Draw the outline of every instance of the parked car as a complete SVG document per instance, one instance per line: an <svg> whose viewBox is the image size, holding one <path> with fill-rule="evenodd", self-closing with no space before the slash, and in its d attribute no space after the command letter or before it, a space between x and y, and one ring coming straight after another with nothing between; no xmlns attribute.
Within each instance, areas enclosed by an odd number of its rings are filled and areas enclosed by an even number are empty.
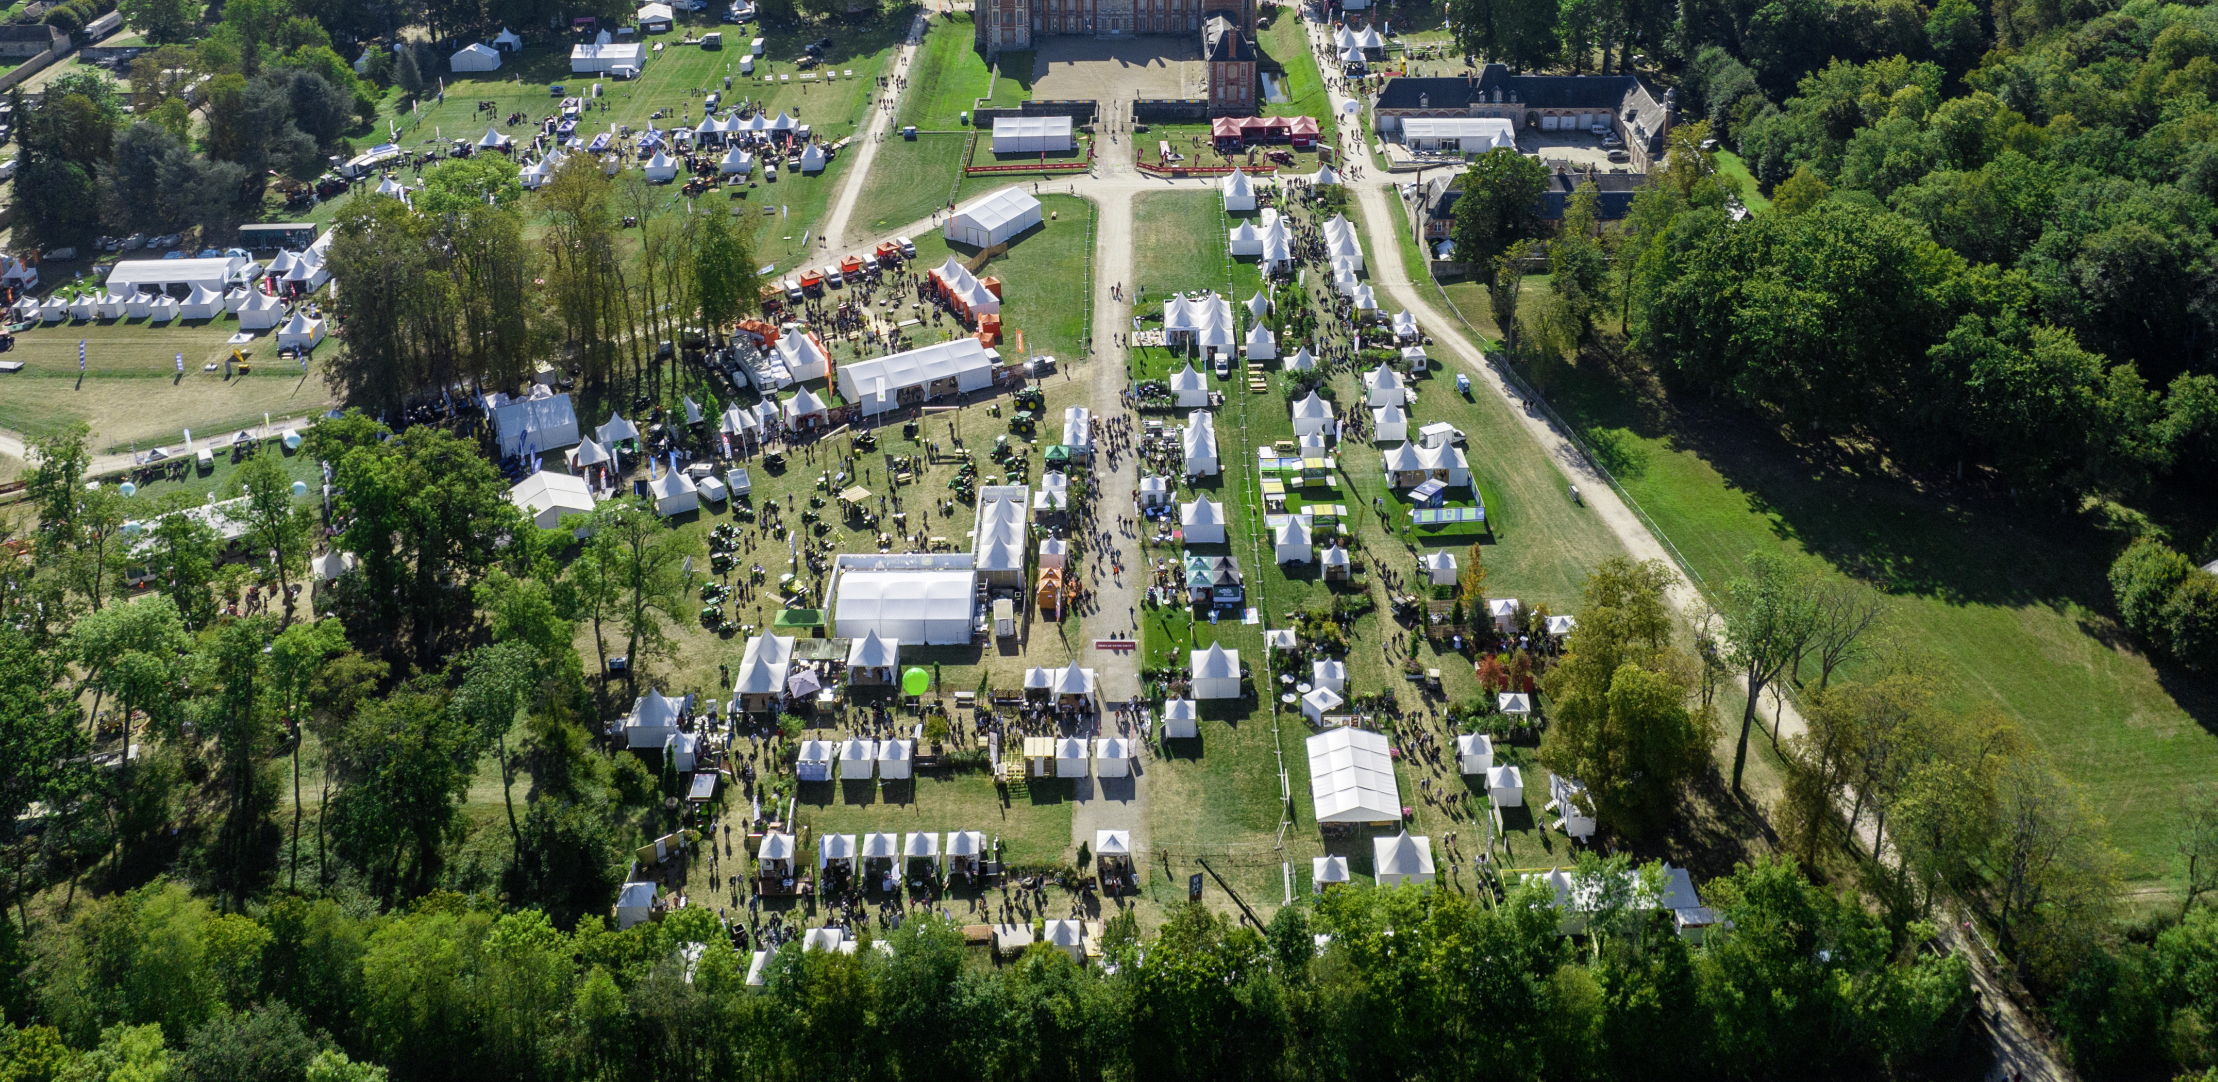
<svg viewBox="0 0 2218 1082"><path fill-rule="evenodd" d="M822 272L826 284L834 289L843 286L845 280L842 273L836 265L827 265Z"/></svg>
<svg viewBox="0 0 2218 1082"><path fill-rule="evenodd" d="M910 259L914 259L918 253L913 241L905 236L897 236L894 240L901 250L904 257Z"/></svg>
<svg viewBox="0 0 2218 1082"><path fill-rule="evenodd" d="M222 250L214 248L205 248L198 252L196 258L221 258L226 254Z"/></svg>
<svg viewBox="0 0 2218 1082"><path fill-rule="evenodd" d="M1621 148L1610 150L1607 156L1609 161L1618 163L1629 162L1630 158L1630 153L1626 150Z"/></svg>
<svg viewBox="0 0 2218 1082"><path fill-rule="evenodd" d="M1231 371L1229 359L1226 354L1220 352L1216 354L1213 367L1216 374L1220 379L1230 378Z"/></svg>
<svg viewBox="0 0 2218 1082"><path fill-rule="evenodd" d="M142 233L134 233L125 238L122 243L122 250L138 250L146 244L146 236Z"/></svg>
<svg viewBox="0 0 2218 1082"><path fill-rule="evenodd" d="M186 253L181 250L170 250L162 255L161 259L182 259L186 258Z"/></svg>

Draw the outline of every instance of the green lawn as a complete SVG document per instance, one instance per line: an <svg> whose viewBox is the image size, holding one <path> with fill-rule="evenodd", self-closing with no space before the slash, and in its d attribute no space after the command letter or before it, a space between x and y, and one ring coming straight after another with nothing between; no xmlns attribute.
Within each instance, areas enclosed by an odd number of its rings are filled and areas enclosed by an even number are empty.
<svg viewBox="0 0 2218 1082"><path fill-rule="evenodd" d="M249 375L224 379L220 361L233 349L225 341L239 330L234 316L208 321L177 321L155 327L146 319L46 324L21 333L6 359L25 363L23 371L0 376L0 426L39 437L81 420L91 427L90 446L100 453L181 441L186 426L205 437L261 422L264 414L303 417L321 412L330 403L330 394L313 359L305 375L297 362L277 361L273 336L265 331L243 348L255 370ZM77 360L79 341L86 344L87 371L80 381ZM176 356L182 353L186 370L181 378L176 371ZM317 353L326 355L338 345L327 342ZM220 363L214 373L201 370L211 361Z"/></svg>
<svg viewBox="0 0 2218 1082"><path fill-rule="evenodd" d="M950 831L977 830L1004 844L1010 863L1050 864L1072 859L1070 781L1051 779L1013 788L1004 802L985 770L954 773L933 773L906 781L800 783L798 821L816 834L923 831L943 834Z"/></svg>
<svg viewBox="0 0 2218 1082"><path fill-rule="evenodd" d="M1303 22L1294 9L1272 6L1264 8L1259 18L1267 20L1258 30L1259 51L1282 64L1286 102L1264 102L1263 116L1310 116L1320 124L1320 145L1334 145L1338 119L1333 113L1314 53L1309 48Z"/></svg>
<svg viewBox="0 0 2218 1082"><path fill-rule="evenodd" d="M1042 195L1043 215L1056 215L1012 242L1006 252L977 273L1001 278L1003 284L1004 356L1015 356L1017 334L1023 332L1026 354L1053 355L1071 364L1082 358L1087 326L1086 284L1090 279L1089 254L1093 209L1092 201L1069 196ZM917 264L927 267L943 262L950 254L966 262L978 253L972 246L948 244L942 232L912 238L918 246Z"/></svg>
<svg viewBox="0 0 2218 1082"><path fill-rule="evenodd" d="M892 229L925 217L945 205L962 165L965 134L920 134L914 142L893 137L878 146L871 175L866 178L852 215L857 227L868 230Z"/></svg>
<svg viewBox="0 0 2218 1082"><path fill-rule="evenodd" d="M1731 152L1720 150L1715 155L1721 173L1739 180L1741 200L1752 211L1769 211L1771 201L1761 191L1758 184L1741 157Z"/></svg>
<svg viewBox="0 0 2218 1082"><path fill-rule="evenodd" d="M2218 771L2218 698L2209 682L2153 667L2133 649L2115 621L2105 573L2115 542L2079 519L1951 498L1867 473L1844 461L1817 459L1768 436L1738 415L1683 406L1663 420L1602 374L1577 368L1556 376L1552 402L1575 426L1614 435L1621 482L1714 591L1738 572L1744 555L1755 548L1777 551L1881 586L1898 604L1893 635L1938 664L1953 707L1994 705L2018 720L2065 774L2083 786L2093 809L2109 822L2112 843L2127 854L2128 885L2140 891L2176 889L2183 870L2175 853L2181 797Z"/></svg>
<svg viewBox="0 0 2218 1082"><path fill-rule="evenodd" d="M1228 225L1221 196L1214 188L1191 187L1183 190L1140 193L1135 199L1134 209L1137 287L1144 292L1147 307L1160 311L1160 301L1174 291L1211 290L1223 294L1229 283Z"/></svg>
<svg viewBox="0 0 2218 1082"><path fill-rule="evenodd" d="M988 95L993 74L974 47L974 28L970 13L935 14L926 39L911 64L909 81L899 118L900 124L917 126L924 130L956 130L962 127L961 114L972 109L977 99Z"/></svg>
<svg viewBox="0 0 2218 1082"><path fill-rule="evenodd" d="M987 106L999 108L1015 107L1033 99L1036 55L1031 51L1004 51L996 59L996 72Z"/></svg>

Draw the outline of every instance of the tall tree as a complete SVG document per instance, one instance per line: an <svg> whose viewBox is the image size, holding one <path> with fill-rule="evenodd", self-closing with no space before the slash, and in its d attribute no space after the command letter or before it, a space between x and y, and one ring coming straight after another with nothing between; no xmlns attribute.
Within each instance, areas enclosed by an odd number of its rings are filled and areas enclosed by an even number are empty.
<svg viewBox="0 0 2218 1082"><path fill-rule="evenodd" d="M348 651L348 644L339 620L314 620L290 626L275 638L270 646L273 669L272 690L289 740L294 811L287 862L289 891L297 886L300 830L305 806L301 786L301 756L308 721L316 698L317 684L328 664Z"/></svg>
<svg viewBox="0 0 2218 1082"><path fill-rule="evenodd" d="M290 621L294 607L291 577L305 568L315 524L315 511L293 494L293 480L285 470L282 453L267 445L253 454L238 472L246 497L226 513L234 525L242 529L257 551L269 553L268 573L276 579L283 601L286 622Z"/></svg>
<svg viewBox="0 0 2218 1082"><path fill-rule="evenodd" d="M711 212L701 224L693 251L693 278L703 324L721 338L726 327L744 315L752 306L756 277L751 232L734 227L728 215Z"/></svg>
<svg viewBox="0 0 2218 1082"><path fill-rule="evenodd" d="M601 503L594 515L592 544L600 564L614 580L618 617L627 639L626 693L636 694L636 674L648 656L660 656L670 645L666 621L681 618L685 605L679 569L688 547L684 537L670 530L649 505L635 497Z"/></svg>
<svg viewBox="0 0 2218 1082"><path fill-rule="evenodd" d="M1732 782L1737 791L1741 785L1750 731L1754 724L1761 695L1803 651L1814 630L1814 609L1806 588L1808 578L1776 554L1756 549L1745 558L1746 574L1733 579L1727 586L1726 633L1734 663L1740 671L1746 697L1733 765Z"/></svg>
<svg viewBox="0 0 2218 1082"><path fill-rule="evenodd" d="M1516 242L1535 235L1540 225L1538 214L1549 176L1546 165L1511 149L1496 148L1478 156L1465 173L1454 208L1451 232L1457 258L1491 272L1497 258Z"/></svg>
<svg viewBox="0 0 2218 1082"><path fill-rule="evenodd" d="M271 687L275 672L266 653L279 630L276 621L264 615L231 620L218 625L201 643L193 685L203 692L194 709L198 733L215 741L218 762L213 781L223 818L219 827L214 864L218 880L234 909L242 910L264 869L262 847L275 841L268 838L268 817L276 802L263 766L276 742L278 703Z"/></svg>

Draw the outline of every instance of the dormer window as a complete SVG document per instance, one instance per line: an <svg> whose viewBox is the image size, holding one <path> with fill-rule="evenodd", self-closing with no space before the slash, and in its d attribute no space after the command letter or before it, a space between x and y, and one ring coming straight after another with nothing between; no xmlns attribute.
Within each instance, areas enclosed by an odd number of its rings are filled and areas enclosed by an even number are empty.
<svg viewBox="0 0 2218 1082"><path fill-rule="evenodd" d="M1420 108L1429 108L1429 93L1420 93Z"/></svg>

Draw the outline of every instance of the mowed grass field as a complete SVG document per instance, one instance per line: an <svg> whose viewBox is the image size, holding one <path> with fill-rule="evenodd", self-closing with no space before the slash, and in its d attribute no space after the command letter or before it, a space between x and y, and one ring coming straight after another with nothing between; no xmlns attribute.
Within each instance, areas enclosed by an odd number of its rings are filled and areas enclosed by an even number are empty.
<svg viewBox="0 0 2218 1082"><path fill-rule="evenodd" d="M1990 702L2017 719L2109 825L2111 842L2125 854L2128 885L2141 892L2177 890L2185 871L2176 851L2182 803L2218 770L2218 692L2208 681L2153 667L2117 625L2105 573L2114 543L2084 524L1986 504L1967 504L1800 456L1794 450L1719 415L1667 426L1644 423L1608 382L1583 372L1559 378L1553 401L1575 425L1609 429L1619 439L1622 483L1714 590L1738 574L1750 550L1776 551L1880 586L1897 604L1891 635L1936 661L1949 705L1964 710Z"/></svg>
<svg viewBox="0 0 2218 1082"><path fill-rule="evenodd" d="M946 205L962 165L967 135L926 133L911 141L894 136L878 146L870 175L865 178L853 212L852 227L871 235L894 230L926 218Z"/></svg>
<svg viewBox="0 0 2218 1082"><path fill-rule="evenodd" d="M0 426L37 438L81 421L91 427L89 445L97 452L115 452L181 442L183 428L194 428L196 437L225 435L264 418L311 417L330 407L332 399L316 360L311 359L305 374L297 361L279 361L273 334L264 331L242 348L254 371L225 379L219 364L235 348L225 343L238 329L235 317L207 321L179 321L151 326L146 319L47 324L22 333L5 359L25 363L24 370L0 376ZM87 369L80 384L77 356L79 340L85 341ZM329 339L315 352L325 356L340 346ZM179 378L175 359L182 353L186 372ZM213 374L201 371L211 361L219 365Z"/></svg>
<svg viewBox="0 0 2218 1082"><path fill-rule="evenodd" d="M968 12L934 13L926 37L910 66L909 85L897 116L900 125L914 125L925 131L951 131L963 128L960 114L973 108L976 99L989 95L993 74L974 46L975 32L972 15ZM1031 53L1025 53L1028 84Z"/></svg>

